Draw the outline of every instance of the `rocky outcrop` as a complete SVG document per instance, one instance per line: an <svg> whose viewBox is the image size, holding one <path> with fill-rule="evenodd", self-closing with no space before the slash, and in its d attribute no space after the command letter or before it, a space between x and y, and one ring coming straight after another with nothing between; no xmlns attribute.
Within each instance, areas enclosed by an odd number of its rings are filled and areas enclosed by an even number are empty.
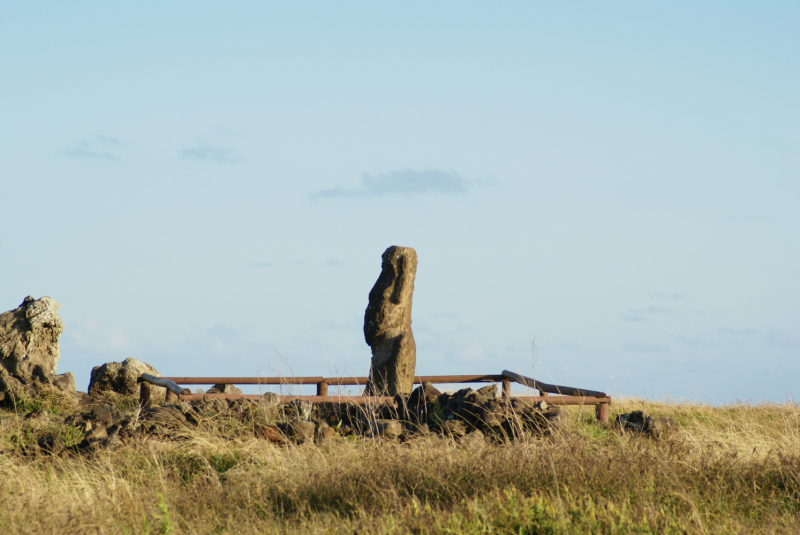
<svg viewBox="0 0 800 535"><path fill-rule="evenodd" d="M89 386L89 395L95 397L105 392L114 392L126 396L135 396L139 394L139 385L136 380L143 372L160 378L159 372L151 365L133 358L127 358L122 363L116 362L111 362L92 368ZM163 399L165 394L165 388L154 388L151 395L153 400Z"/></svg>
<svg viewBox="0 0 800 535"><path fill-rule="evenodd" d="M391 246L382 254L382 271L369 295L369 303L365 313L364 329L365 339L372 350L372 358L369 382L365 391L366 395L410 393L412 390L416 359L416 348L411 326L412 300L417 263L417 256L414 249L405 247Z"/></svg>
<svg viewBox="0 0 800 535"><path fill-rule="evenodd" d="M0 314L0 404L9 405L20 399L33 397L42 387L49 386L73 393L75 392L74 376L70 373L56 375L56 368L60 357L59 338L65 327L57 314L60 304L49 297L42 297L39 301L28 295L17 309Z"/></svg>

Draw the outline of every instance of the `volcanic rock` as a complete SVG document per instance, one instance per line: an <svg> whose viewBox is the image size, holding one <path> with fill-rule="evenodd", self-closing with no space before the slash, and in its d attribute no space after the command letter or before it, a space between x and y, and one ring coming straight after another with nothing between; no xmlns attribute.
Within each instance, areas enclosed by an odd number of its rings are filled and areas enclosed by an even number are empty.
<svg viewBox="0 0 800 535"><path fill-rule="evenodd" d="M151 365L133 358L127 358L122 363L116 362L110 362L93 368L88 389L89 395L94 397L104 392L112 391L124 396L139 396L139 385L136 380L144 373L160 377L159 372ZM156 401L165 398L165 388L151 388L151 400Z"/></svg>
<svg viewBox="0 0 800 535"><path fill-rule="evenodd" d="M403 428L398 421L394 420L379 419L372 422L371 428L373 436L380 436L386 438L398 438L403 432Z"/></svg>
<svg viewBox="0 0 800 535"><path fill-rule="evenodd" d="M399 393L412 393L416 358L415 342L411 328L412 300L417 263L417 256L414 249L405 247L391 246L382 254L382 272L369 294L369 303L365 312L364 328L365 340L372 350L372 358L369 382L364 392L368 395L395 395Z"/></svg>
<svg viewBox="0 0 800 535"><path fill-rule="evenodd" d="M210 394L242 394L242 390L233 385L229 384L215 384L205 393Z"/></svg>
<svg viewBox="0 0 800 535"><path fill-rule="evenodd" d="M418 406L424 403L430 404L434 404L441 393L431 382L424 382L412 392L407 401L409 406Z"/></svg>
<svg viewBox="0 0 800 535"><path fill-rule="evenodd" d="M300 420L296 420L287 425L287 434L297 443L313 442L315 430L315 423Z"/></svg>
<svg viewBox="0 0 800 535"><path fill-rule="evenodd" d="M64 328L57 311L61 305L48 296L37 300L28 295L18 308L0 314L0 404L8 405L13 404L15 400L33 397L42 387L51 386L75 394L74 376L70 373L56 375L56 369L60 356L58 340Z"/></svg>
<svg viewBox="0 0 800 535"><path fill-rule="evenodd" d="M615 421L615 425L622 430L645 434L655 438L659 438L665 435L676 426L674 421L665 417L652 417L645 412L640 410L629 413L620 414Z"/></svg>

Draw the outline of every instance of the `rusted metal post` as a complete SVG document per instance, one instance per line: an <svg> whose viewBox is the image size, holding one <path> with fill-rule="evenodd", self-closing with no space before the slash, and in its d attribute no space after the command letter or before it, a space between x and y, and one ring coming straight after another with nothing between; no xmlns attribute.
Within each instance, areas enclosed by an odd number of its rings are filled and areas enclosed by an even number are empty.
<svg viewBox="0 0 800 535"><path fill-rule="evenodd" d="M170 403L175 401L176 397L176 394L169 389L166 389L166 395L165 399L166 403Z"/></svg>
<svg viewBox="0 0 800 535"><path fill-rule="evenodd" d="M598 421L606 426L609 422L609 405L608 401L603 403L598 403L596 406L596 416Z"/></svg>
<svg viewBox="0 0 800 535"><path fill-rule="evenodd" d="M140 397L139 404L141 409L146 409L150 408L151 404L151 393L150 384L143 380L140 384Z"/></svg>
<svg viewBox="0 0 800 535"><path fill-rule="evenodd" d="M502 383L502 393L503 397L508 398L512 395L511 394L510 388L511 384L510 380L503 380Z"/></svg>
<svg viewBox="0 0 800 535"><path fill-rule="evenodd" d="M317 383L317 396L327 396L328 394L328 383L322 381Z"/></svg>

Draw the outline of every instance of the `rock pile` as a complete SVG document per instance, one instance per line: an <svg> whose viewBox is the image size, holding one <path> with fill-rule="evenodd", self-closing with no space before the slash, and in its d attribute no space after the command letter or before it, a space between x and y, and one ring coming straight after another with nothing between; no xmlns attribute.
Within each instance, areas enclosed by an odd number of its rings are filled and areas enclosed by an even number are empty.
<svg viewBox="0 0 800 535"><path fill-rule="evenodd" d="M423 436L435 436L456 441L470 448L479 447L491 442L500 443L522 438L543 437L562 424L565 414L560 409L519 399L498 397L496 384L477 390L467 388L454 393L440 393L428 382L407 395L398 395L393 403L386 402L371 406L351 403L311 403L306 400L299 400L283 405L275 394L269 393L257 399L240 398L231 400L206 396L201 400L168 404L125 415L107 403L68 417L63 422L74 427L84 435L74 446L66 447L59 435L45 435L39 441L39 451L50 454L89 453L99 448L112 447L134 441L146 440L148 436L171 440L186 437L200 426L224 434L233 429L238 433L249 429L255 436L277 444L306 444L322 442L336 436L356 436L404 441ZM40 416L31 412L31 419Z"/></svg>
<svg viewBox="0 0 800 535"><path fill-rule="evenodd" d="M28 295L18 308L0 314L0 405L12 406L19 400L33 397L44 387L56 388L71 393L75 393L75 381L72 373L56 375L56 368L60 358L59 337L65 328L57 312L61 305L49 297L42 297L39 301Z"/></svg>

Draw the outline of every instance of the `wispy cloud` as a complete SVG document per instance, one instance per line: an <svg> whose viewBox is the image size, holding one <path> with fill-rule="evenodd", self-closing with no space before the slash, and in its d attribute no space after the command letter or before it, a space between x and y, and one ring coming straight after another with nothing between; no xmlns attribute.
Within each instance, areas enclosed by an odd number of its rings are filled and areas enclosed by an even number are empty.
<svg viewBox="0 0 800 535"><path fill-rule="evenodd" d="M770 344L775 346L792 349L796 348L800 348L800 331L787 332L779 330L772 330L766 337L766 341Z"/></svg>
<svg viewBox="0 0 800 535"><path fill-rule="evenodd" d="M622 317L626 322L645 322L650 316L663 314L669 314L677 312L674 309L651 306L643 309L632 309L626 312Z"/></svg>
<svg viewBox="0 0 800 535"><path fill-rule="evenodd" d="M194 146L182 149L179 153L179 157L183 159L189 159L205 161L210 161L220 163L237 163L243 160L236 150L231 148L212 145L205 141L197 141Z"/></svg>
<svg viewBox="0 0 800 535"><path fill-rule="evenodd" d="M466 179L454 171L432 170L418 171L408 168L376 175L362 174L360 187L348 188L340 186L311 193L311 198L334 198L338 197L361 198L376 197L399 194L411 197L420 195L433 194L458 195L466 192L477 181Z"/></svg>
<svg viewBox="0 0 800 535"><path fill-rule="evenodd" d="M268 262L252 262L247 265L248 268L255 269L267 269L276 267L272 264L273 263Z"/></svg>
<svg viewBox="0 0 800 535"><path fill-rule="evenodd" d="M695 337L690 338L682 335L673 335L673 338L682 344L690 347L705 348L712 348L723 347L727 344L722 344L718 342L711 340L703 339Z"/></svg>
<svg viewBox="0 0 800 535"><path fill-rule="evenodd" d="M345 266L345 264L339 260L335 258L329 258L329 259L322 263L321 266L326 267L340 267Z"/></svg>
<svg viewBox="0 0 800 535"><path fill-rule="evenodd" d="M628 352L651 353L665 353L670 351L669 347L656 343L650 343L639 341L634 341L623 346L622 350Z"/></svg>
<svg viewBox="0 0 800 535"><path fill-rule="evenodd" d="M110 160L120 160L119 151L126 146L120 139L112 136L97 135L90 138L81 140L74 144L66 151L66 156L74 158L86 158Z"/></svg>

